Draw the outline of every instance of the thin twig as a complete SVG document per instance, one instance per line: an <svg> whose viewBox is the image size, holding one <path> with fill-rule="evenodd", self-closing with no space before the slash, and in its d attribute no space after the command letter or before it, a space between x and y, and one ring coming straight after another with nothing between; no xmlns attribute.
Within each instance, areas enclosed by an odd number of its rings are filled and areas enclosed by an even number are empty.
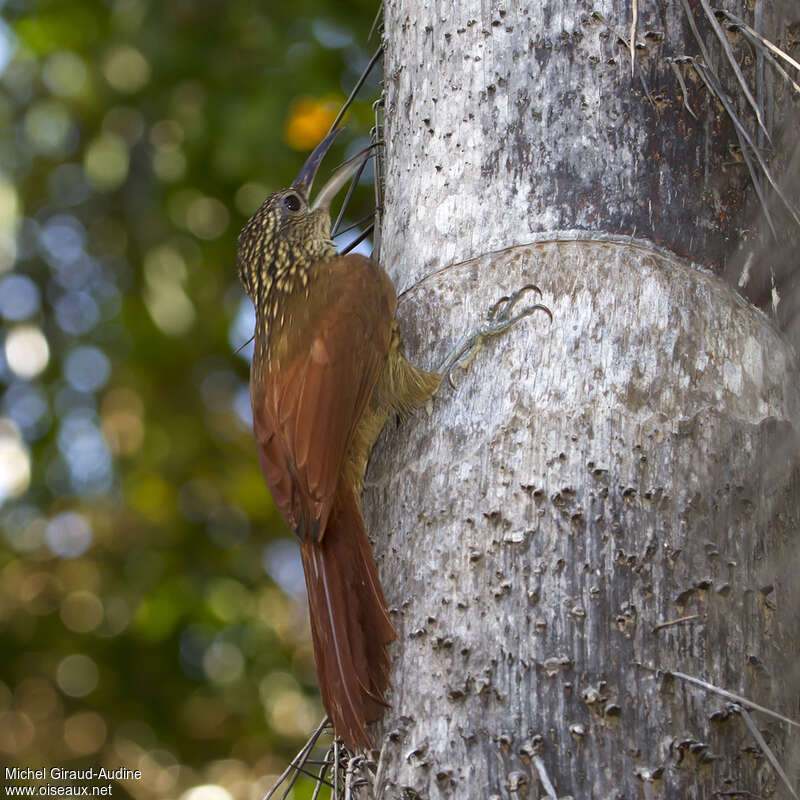
<svg viewBox="0 0 800 800"><path fill-rule="evenodd" d="M648 666L639 662L635 662L635 665L650 672L656 673L663 672L664 674L676 677L724 697L754 710L760 711L785 722L793 726L800 728L800 722L799 722L758 704L741 695L720 688L707 682L684 673L667 669L656 668Z"/></svg>
<svg viewBox="0 0 800 800"><path fill-rule="evenodd" d="M381 45L371 59L359 78L349 96L330 128L329 133L338 127L339 123L349 107L352 103L356 95L366 80L373 67L382 54L383 50Z"/></svg>
<svg viewBox="0 0 800 800"><path fill-rule="evenodd" d="M692 614L658 624L653 628L653 633L655 633L662 629L685 622L694 620L700 618L700 614Z"/></svg>
<svg viewBox="0 0 800 800"><path fill-rule="evenodd" d="M635 59L635 46L638 22L638 14L639 10L638 5L638 0L632 0L632 19L630 31L630 48L631 70L631 77L634 77Z"/></svg>
<svg viewBox="0 0 800 800"><path fill-rule="evenodd" d="M383 162L384 148L377 148L373 161L373 181L375 201L375 212L373 246L373 257L377 262L380 258L381 236L382 207L383 173ZM383 141L383 135L380 114L384 104L382 96L372 106L374 114L375 124L371 134L373 142Z"/></svg>
<svg viewBox="0 0 800 800"><path fill-rule="evenodd" d="M359 244L365 239L367 238L372 231L374 227L374 223L366 228L360 235L340 251L342 255L346 254L353 250Z"/></svg>
<svg viewBox="0 0 800 800"><path fill-rule="evenodd" d="M233 354L237 354L241 351L248 345L252 342L254 341L255 335L255 334L252 336L235 350Z"/></svg>
<svg viewBox="0 0 800 800"><path fill-rule="evenodd" d="M334 783L333 800L339 800L339 793L338 789L339 785L340 761L339 745L338 740L335 739L333 744L334 754L334 774L336 777Z"/></svg>
<svg viewBox="0 0 800 800"><path fill-rule="evenodd" d="M309 738L270 791L266 795L263 800L269 800L281 785L293 769L297 769L299 764L303 764L307 759L314 746L328 724L328 718L325 717L314 732ZM291 788L296 780L296 775L291 782L289 788ZM285 798L289 791L282 796Z"/></svg>
<svg viewBox="0 0 800 800"><path fill-rule="evenodd" d="M656 110L658 115L658 109L653 99L645 78L644 72L641 66L642 65L638 65L638 71L641 83L644 90L646 96L652 107Z"/></svg>
<svg viewBox="0 0 800 800"><path fill-rule="evenodd" d="M351 757L347 766L345 778L345 800L352 800L353 776L359 759Z"/></svg>
<svg viewBox="0 0 800 800"><path fill-rule="evenodd" d="M331 785L324 780L326 771L331 765L331 749L329 748L324 760L318 777L316 786L313 794L311 800L318 800L319 794L324 784L325 785ZM331 777L334 784L335 784L338 778L334 772Z"/></svg>
<svg viewBox="0 0 800 800"><path fill-rule="evenodd" d="M761 110L752 94L736 59L726 35L709 4L708 0L700 0L701 4L712 27L719 40L731 66L742 89L757 118L759 124L766 136L769 142L772 143L770 135L764 123Z"/></svg>
<svg viewBox="0 0 800 800"><path fill-rule="evenodd" d="M767 744L763 736L756 726L749 713L743 708L737 706L736 709L742 718L764 753L784 783L795 800L800 800L797 794L794 790L786 774L772 751Z"/></svg>
<svg viewBox="0 0 800 800"><path fill-rule="evenodd" d="M332 230L332 237L335 237L344 215L351 201L354 191L357 186L366 164L367 158L358 166L352 178L347 192Z"/></svg>
<svg viewBox="0 0 800 800"><path fill-rule="evenodd" d="M370 41L375 31L378 26L381 15L383 11L383 2L381 1L377 12L374 19L368 35L367 40Z"/></svg>
<svg viewBox="0 0 800 800"><path fill-rule="evenodd" d="M335 236L341 236L349 232L354 229L358 228L366 222L372 219L376 213L376 209L363 216L363 217L338 231L336 231Z"/></svg>

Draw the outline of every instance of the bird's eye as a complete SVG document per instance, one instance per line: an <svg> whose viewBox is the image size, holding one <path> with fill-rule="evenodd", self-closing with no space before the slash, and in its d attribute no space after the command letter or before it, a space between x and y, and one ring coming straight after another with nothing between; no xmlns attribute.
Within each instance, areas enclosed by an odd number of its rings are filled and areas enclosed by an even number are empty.
<svg viewBox="0 0 800 800"><path fill-rule="evenodd" d="M300 198L295 194L289 194L284 198L283 203L288 210L292 212L296 212L300 210L302 204Z"/></svg>

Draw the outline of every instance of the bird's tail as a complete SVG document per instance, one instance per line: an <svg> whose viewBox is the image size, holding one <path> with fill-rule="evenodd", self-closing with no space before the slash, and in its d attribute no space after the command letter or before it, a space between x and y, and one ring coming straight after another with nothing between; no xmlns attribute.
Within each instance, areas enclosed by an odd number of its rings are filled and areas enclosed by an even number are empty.
<svg viewBox="0 0 800 800"><path fill-rule="evenodd" d="M388 614L372 551L356 496L349 491L337 497L323 537L320 541L304 540L301 550L308 596L315 657L322 701L337 734L352 751L372 746L364 725L378 719L387 705L383 694L389 683L390 663L385 647L396 635Z"/></svg>

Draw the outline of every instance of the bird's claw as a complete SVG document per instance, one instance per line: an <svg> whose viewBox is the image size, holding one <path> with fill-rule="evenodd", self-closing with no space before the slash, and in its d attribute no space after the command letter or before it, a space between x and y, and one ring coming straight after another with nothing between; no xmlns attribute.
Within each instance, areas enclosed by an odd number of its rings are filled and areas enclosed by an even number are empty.
<svg viewBox="0 0 800 800"><path fill-rule="evenodd" d="M539 302L526 307L517 313L513 313L517 304L526 293L534 292L541 296L541 290L533 284L527 284L509 296L503 296L492 305L486 315L486 320L476 331L462 339L446 362L441 371L446 377L452 388L457 388L453 379L453 371L458 367L467 370L487 339L502 334L519 321L539 310L547 314L551 322L553 318L550 309Z"/></svg>

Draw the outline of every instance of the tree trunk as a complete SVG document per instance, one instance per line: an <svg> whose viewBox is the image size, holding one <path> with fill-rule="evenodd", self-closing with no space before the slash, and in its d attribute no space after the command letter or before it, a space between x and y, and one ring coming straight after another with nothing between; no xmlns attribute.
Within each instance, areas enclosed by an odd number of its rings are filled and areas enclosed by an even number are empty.
<svg viewBox="0 0 800 800"><path fill-rule="evenodd" d="M634 75L628 48L611 29L630 35L631 7L609 0L593 15L580 0L546 0L533 4L461 2L458 9L420 0L386 0L386 168L381 259L403 293L400 311L409 357L423 367L437 366L466 330L478 326L494 301L531 283L540 287L554 318L534 314L485 346L468 369L413 418L384 432L368 469L364 508L399 637L391 649L394 691L377 739L382 742L375 795L382 798L686 798L791 796L748 726L752 719L795 788L800 774L800 730L686 680L694 677L788 716L800 718L800 650L798 417L800 394L793 350L773 324L718 277L744 243L748 170L727 164L737 133L696 72L682 65L692 119L667 58L697 52L684 7L673 0L639 2ZM715 75L727 75L725 58L699 2L690 4ZM746 118L747 104L727 78L736 112ZM725 7L753 23L743 1Z"/></svg>

